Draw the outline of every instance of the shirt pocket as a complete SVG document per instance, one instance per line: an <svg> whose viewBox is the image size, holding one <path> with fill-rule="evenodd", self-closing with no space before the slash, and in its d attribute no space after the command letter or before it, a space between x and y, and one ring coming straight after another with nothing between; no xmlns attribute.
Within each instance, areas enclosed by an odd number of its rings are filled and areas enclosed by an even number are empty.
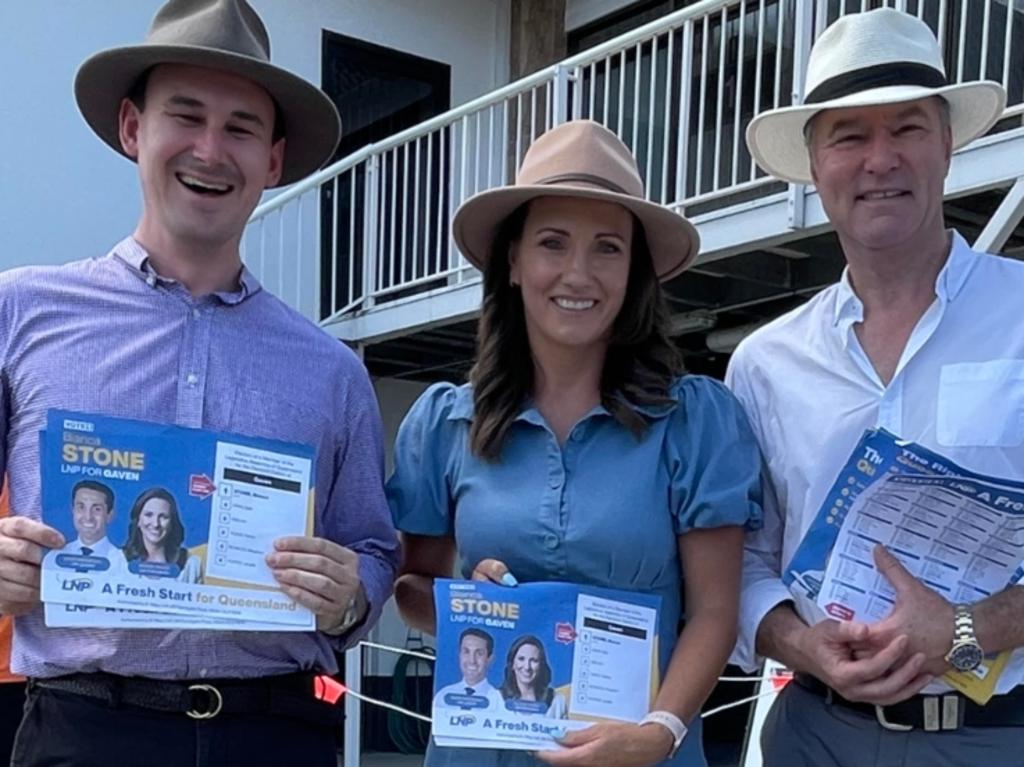
<svg viewBox="0 0 1024 767"><path fill-rule="evenodd" d="M942 446L1017 447L1024 444L1024 360L1004 359L984 362L946 365L942 367L940 375L936 430L936 440Z"/></svg>

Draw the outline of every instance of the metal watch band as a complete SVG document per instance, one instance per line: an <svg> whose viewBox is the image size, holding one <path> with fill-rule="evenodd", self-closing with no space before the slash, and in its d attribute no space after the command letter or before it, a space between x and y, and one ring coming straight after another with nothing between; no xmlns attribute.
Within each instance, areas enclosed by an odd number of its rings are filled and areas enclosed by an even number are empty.
<svg viewBox="0 0 1024 767"><path fill-rule="evenodd" d="M975 643L977 641L973 623L973 614L969 605L963 604L955 604L954 631L954 645L963 642L970 642Z"/></svg>
<svg viewBox="0 0 1024 767"><path fill-rule="evenodd" d="M678 751L688 731L686 724L677 716L669 711L661 710L656 710L648 713L640 720L639 725L643 725L652 723L660 725L668 729L673 738L673 746L668 758L674 757Z"/></svg>

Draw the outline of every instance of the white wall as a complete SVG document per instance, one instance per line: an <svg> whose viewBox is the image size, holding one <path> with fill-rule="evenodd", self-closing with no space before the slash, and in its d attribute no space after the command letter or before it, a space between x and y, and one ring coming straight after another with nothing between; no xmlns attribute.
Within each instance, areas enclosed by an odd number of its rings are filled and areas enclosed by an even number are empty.
<svg viewBox="0 0 1024 767"><path fill-rule="evenodd" d="M0 0L0 269L32 263L57 263L102 253L133 229L140 210L135 168L96 139L80 117L71 90L78 65L93 52L116 45L141 42L160 0ZM453 107L506 83L508 78L508 0L313 0L251 0L270 29L274 61L319 84L322 28L451 64Z"/></svg>

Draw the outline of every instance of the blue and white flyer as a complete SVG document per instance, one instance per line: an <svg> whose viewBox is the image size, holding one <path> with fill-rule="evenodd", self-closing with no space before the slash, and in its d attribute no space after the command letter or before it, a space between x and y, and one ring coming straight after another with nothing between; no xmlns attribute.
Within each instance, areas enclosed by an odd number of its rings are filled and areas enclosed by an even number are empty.
<svg viewBox="0 0 1024 767"><path fill-rule="evenodd" d="M873 548L882 544L919 580L950 602L972 604L1021 581L1024 552L1024 483L976 474L915 443L903 442L883 430L867 431L839 476L782 577L796 599L810 600L830 618L871 623L885 618L894 608L895 592L873 562ZM987 658L979 668L970 673L946 672L944 680L982 705L988 701L1009 658L1009 652Z"/></svg>
<svg viewBox="0 0 1024 767"><path fill-rule="evenodd" d="M875 545L884 544L911 572L950 601L972 603L1016 582L1024 553L1024 484L1003 479L978 475L915 443L903 442L884 430L867 431L844 467L784 573L783 580L793 593L816 601L827 614L838 619L878 620L892 610L894 594L885 579L874 570L872 551Z"/></svg>
<svg viewBox="0 0 1024 767"><path fill-rule="evenodd" d="M648 711L658 687L656 639L660 606L659 596L554 582L522 584L513 588L488 583L437 579L434 590L437 613L437 654L433 708L433 735L438 745L521 750L558 749L557 737L600 721L639 721Z"/></svg>
<svg viewBox="0 0 1024 767"><path fill-rule="evenodd" d="M309 631L316 625L313 614L280 591L264 559L279 536L312 534L314 449L309 446L174 426L51 409L40 440L43 521L62 532L67 543L62 549L49 551L43 560L41 587L42 601L64 605L65 616L69 605L139 611L130 622L140 627L142 613L192 617L197 628L226 620L276 624L279 630ZM65 620L77 625L100 614L90 609ZM123 622L116 612L104 610L105 622Z"/></svg>

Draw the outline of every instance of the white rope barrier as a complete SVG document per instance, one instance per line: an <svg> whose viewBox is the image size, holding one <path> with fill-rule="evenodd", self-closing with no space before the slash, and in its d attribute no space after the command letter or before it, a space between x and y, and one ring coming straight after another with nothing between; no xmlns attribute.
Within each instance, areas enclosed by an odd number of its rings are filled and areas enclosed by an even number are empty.
<svg viewBox="0 0 1024 767"><path fill-rule="evenodd" d="M436 660L436 656L429 653L411 650L406 648L399 648L373 642L364 640L359 643L360 646L390 652L396 654L409 656L432 661Z"/></svg>
<svg viewBox="0 0 1024 767"><path fill-rule="evenodd" d="M404 708L392 703L375 699L353 691L346 688L346 694L366 703L378 706L387 709L395 711L428 723L432 723L432 719L428 716Z"/></svg>
<svg viewBox="0 0 1024 767"><path fill-rule="evenodd" d="M702 713L701 718L706 718L729 709L750 703L761 698L777 694L781 691L781 687L777 689L773 689L751 696L716 707Z"/></svg>
<svg viewBox="0 0 1024 767"><path fill-rule="evenodd" d="M345 693L365 703L378 706L432 724L432 718L389 702L375 699L353 691L346 687ZM366 641L361 641L358 646L400 655L405 655L432 661L437 660L433 654ZM745 705L764 697L778 694L781 688L770 690L721 705L702 713L701 718L706 718L730 709ZM775 675L758 677L719 677L719 682L759 682L780 678Z"/></svg>

